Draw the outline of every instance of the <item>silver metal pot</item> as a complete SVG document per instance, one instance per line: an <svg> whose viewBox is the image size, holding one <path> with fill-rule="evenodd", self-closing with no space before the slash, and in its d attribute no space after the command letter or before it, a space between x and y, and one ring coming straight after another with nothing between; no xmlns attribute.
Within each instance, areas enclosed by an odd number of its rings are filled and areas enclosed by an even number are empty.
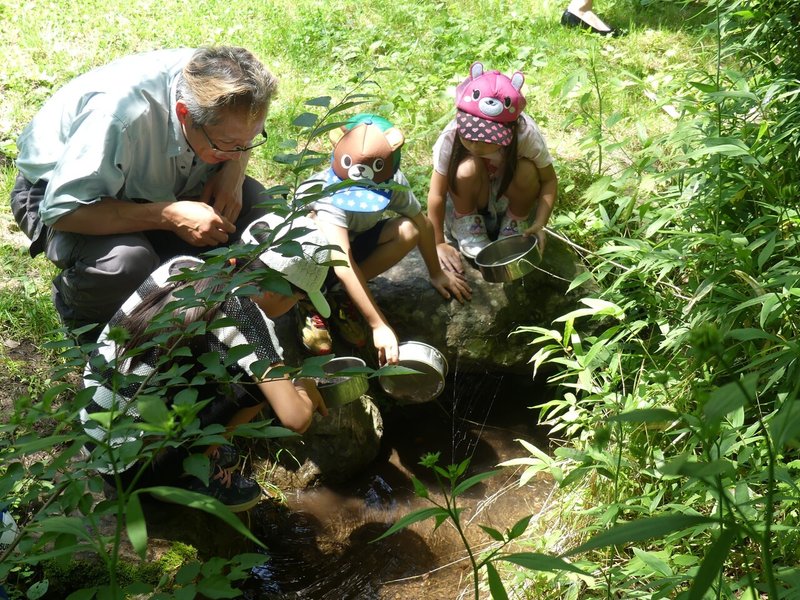
<svg viewBox="0 0 800 600"><path fill-rule="evenodd" d="M443 354L433 346L420 342L410 341L399 344L399 365L420 372L415 374L395 375L386 375L379 377L379 383L385 392L390 396L405 404L423 403L434 399L443 391L448 370L447 362Z"/></svg>
<svg viewBox="0 0 800 600"><path fill-rule="evenodd" d="M489 282L502 283L509 282L520 278L533 271L535 266L542 260L537 247L537 238L533 236L514 235L499 239L487 245L476 256L475 261L484 279Z"/></svg>
<svg viewBox="0 0 800 600"><path fill-rule="evenodd" d="M361 397L368 389L367 377L363 374L337 376L337 374L345 370L366 366L364 361L357 357L335 357L322 366L328 377L317 380L317 387L325 402L327 407L335 407L347 404Z"/></svg>

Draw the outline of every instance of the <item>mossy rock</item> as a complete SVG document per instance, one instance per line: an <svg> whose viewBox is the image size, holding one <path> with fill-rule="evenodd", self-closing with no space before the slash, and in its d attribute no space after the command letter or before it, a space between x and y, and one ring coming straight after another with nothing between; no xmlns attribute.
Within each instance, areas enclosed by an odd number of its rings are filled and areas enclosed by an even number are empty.
<svg viewBox="0 0 800 600"><path fill-rule="evenodd" d="M117 565L116 574L117 587L124 588L137 582L150 586L158 586L164 591L169 591L172 586L171 580L177 570L184 565L198 559L198 552L194 547L180 542L171 542L166 550L155 560L132 559L127 556L121 558ZM83 555L78 558L73 558L67 561L50 560L43 564L43 578L48 579L48 591L44 599L62 600L75 591L109 584L110 578L104 563L97 556Z"/></svg>

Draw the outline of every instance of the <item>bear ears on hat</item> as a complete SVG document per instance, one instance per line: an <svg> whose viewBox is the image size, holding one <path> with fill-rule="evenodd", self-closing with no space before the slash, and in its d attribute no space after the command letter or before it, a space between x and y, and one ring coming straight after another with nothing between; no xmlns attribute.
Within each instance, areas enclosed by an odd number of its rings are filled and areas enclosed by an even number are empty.
<svg viewBox="0 0 800 600"><path fill-rule="evenodd" d="M334 146L331 163L331 168L340 179L369 180L375 183L384 183L393 177L399 167L402 146L404 142L404 134L387 120L376 115L361 114L352 118L340 128L333 129L329 134Z"/></svg>
<svg viewBox="0 0 800 600"><path fill-rule="evenodd" d="M382 131L384 138L393 152L401 148L404 144L405 139L403 134L397 127L392 127ZM329 138L335 147L346 134L355 130L358 126L351 126L346 124L334 129L329 132ZM377 127L377 125L373 125L366 123L361 124L365 126Z"/></svg>

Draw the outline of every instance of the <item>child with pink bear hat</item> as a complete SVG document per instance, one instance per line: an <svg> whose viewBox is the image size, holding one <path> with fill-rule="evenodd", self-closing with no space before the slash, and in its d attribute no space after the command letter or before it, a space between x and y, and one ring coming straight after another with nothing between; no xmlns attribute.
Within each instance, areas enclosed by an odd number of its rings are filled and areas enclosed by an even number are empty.
<svg viewBox="0 0 800 600"><path fill-rule="evenodd" d="M523 111L527 102L520 91L524 81L523 73L517 71L510 78L498 71L485 71L481 62L474 62L470 69L470 74L456 89L456 116L445 128L434 145L433 156L434 165L428 198L428 215L433 225L439 260L443 269L461 273L463 269L459 252L471 259L493 239L519 234L536 236L540 251L544 250L546 239L545 229L557 198L557 178L550 153L535 121ZM458 243L458 250L446 242L448 238ZM532 212L533 218L528 229L523 228Z"/></svg>

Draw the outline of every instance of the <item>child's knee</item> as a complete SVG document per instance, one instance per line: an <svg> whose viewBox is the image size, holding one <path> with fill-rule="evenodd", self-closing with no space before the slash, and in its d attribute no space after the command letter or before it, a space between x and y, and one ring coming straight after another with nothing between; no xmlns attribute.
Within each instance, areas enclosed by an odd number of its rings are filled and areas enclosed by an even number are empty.
<svg viewBox="0 0 800 600"><path fill-rule="evenodd" d="M459 164L456 171L456 183L459 190L468 189L473 189L485 180L488 180L488 174L482 161L469 156L462 160Z"/></svg>
<svg viewBox="0 0 800 600"><path fill-rule="evenodd" d="M531 202L538 198L541 187L541 183L538 169L532 161L525 159L520 159L509 187L509 191L513 195L525 194Z"/></svg>
<svg viewBox="0 0 800 600"><path fill-rule="evenodd" d="M414 223L409 219L403 218L399 224L398 229L399 238L409 250L417 245L420 236L420 232Z"/></svg>

